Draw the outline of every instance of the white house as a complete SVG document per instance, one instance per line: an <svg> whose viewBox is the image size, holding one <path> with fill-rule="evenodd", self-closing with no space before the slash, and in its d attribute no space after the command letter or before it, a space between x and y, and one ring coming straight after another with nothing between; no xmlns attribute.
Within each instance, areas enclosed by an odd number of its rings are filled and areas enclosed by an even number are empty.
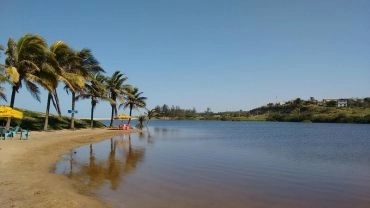
<svg viewBox="0 0 370 208"><path fill-rule="evenodd" d="M348 99L338 99L337 102L337 107L347 107L348 103Z"/></svg>
<svg viewBox="0 0 370 208"><path fill-rule="evenodd" d="M323 99L323 101L318 103L320 105L325 105L325 106L330 102L335 102L337 107L347 107L348 105L348 99Z"/></svg>

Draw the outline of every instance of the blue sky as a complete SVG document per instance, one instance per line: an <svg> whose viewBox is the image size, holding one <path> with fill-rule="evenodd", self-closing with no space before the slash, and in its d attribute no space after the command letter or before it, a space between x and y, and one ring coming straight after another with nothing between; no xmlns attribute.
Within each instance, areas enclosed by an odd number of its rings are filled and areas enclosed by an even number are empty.
<svg viewBox="0 0 370 208"><path fill-rule="evenodd" d="M271 102L284 101L299 97L306 99L312 96L318 99L331 98L364 97L370 96L370 0L254 0L194 0L178 1L174 0L100 1L96 0L82 1L2 0L0 11L0 43L5 46L9 37L17 39L25 33L33 33L42 35L49 44L57 40L63 40L75 49L90 48L109 76L116 70L120 70L128 76L128 83L137 86L148 98L148 107L152 108L159 104L177 105L183 108L195 108L199 111L204 111L208 106L213 111L248 110ZM24 87L16 98L15 106L45 112L47 93L43 92L41 104L30 97ZM77 105L80 117L89 117L89 101L79 101ZM97 105L96 116L109 117L109 104L104 102ZM66 115L70 105L70 97L60 88L63 111ZM2 53L0 61L5 60Z"/></svg>

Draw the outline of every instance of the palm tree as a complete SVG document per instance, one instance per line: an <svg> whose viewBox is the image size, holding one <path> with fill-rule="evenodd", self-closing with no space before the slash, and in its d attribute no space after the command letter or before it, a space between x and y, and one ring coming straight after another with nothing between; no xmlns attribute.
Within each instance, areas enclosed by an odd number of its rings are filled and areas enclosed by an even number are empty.
<svg viewBox="0 0 370 208"><path fill-rule="evenodd" d="M129 85L125 85L124 83L127 79L127 78L124 74L119 71L115 71L112 75L112 76L107 78L107 88L109 91L109 97L111 100L110 105L111 103L111 115L110 128L113 124L113 118L118 115L117 114L117 107L116 102L117 104L117 99L123 100L125 93L125 92L129 87Z"/></svg>
<svg viewBox="0 0 370 208"><path fill-rule="evenodd" d="M136 127L141 130L144 128L144 123L147 117L144 115L140 115L138 118L138 125L137 123Z"/></svg>
<svg viewBox="0 0 370 208"><path fill-rule="evenodd" d="M6 51L5 70L7 76L9 80L12 85L12 91L11 96L10 107L14 108L15 99L15 95L24 84L33 97L40 101L40 92L38 86L34 83L40 80L35 74L36 72L41 70L42 63L46 62L48 50L46 41L41 36L30 34L26 34L16 41L11 38L8 41L8 46ZM10 117L7 122L7 127L11 126L10 125Z"/></svg>
<svg viewBox="0 0 370 208"><path fill-rule="evenodd" d="M144 108L146 105L145 100L148 98L141 96L143 92L139 92L139 89L136 87L132 87L127 89L127 101L123 103L124 108L129 108L129 115L130 117L128 121L128 124L130 124L132 112L133 109L142 108Z"/></svg>
<svg viewBox="0 0 370 208"><path fill-rule="evenodd" d="M147 116L147 120L146 125L148 126L149 121L153 118L159 117L157 116L159 115L156 109L152 109L152 110L147 109L146 116Z"/></svg>
<svg viewBox="0 0 370 208"><path fill-rule="evenodd" d="M100 72L104 73L105 71L100 67L99 63L95 57L93 55L90 49L83 49L75 54L78 56L78 63L74 62L73 64L68 67L67 72L69 72L80 75L86 79L88 79L88 77ZM71 109L72 110L71 117L71 129L74 129L74 114L75 110L76 94L76 90L81 92L83 88L72 90L67 86L64 88L68 91L66 92L71 91L72 96L72 100Z"/></svg>
<svg viewBox="0 0 370 208"><path fill-rule="evenodd" d="M56 89L57 89L59 81L63 81L70 90L79 89L83 88L85 83L85 79L81 75L72 73L65 70L69 68L71 64L77 60L74 52L68 45L61 41L55 41L50 47L50 51L51 53L48 64L43 65L47 67L43 67L40 74L44 74L44 70L46 73L43 80L46 79L48 83L40 83L48 92L47 106L45 119L44 126L45 132L48 128L48 121L50 106L50 102L53 101L54 106L61 117L61 112L58 98Z"/></svg>
<svg viewBox="0 0 370 208"><path fill-rule="evenodd" d="M97 73L88 81L90 82L85 84L85 89L76 97L77 101L79 99L91 99L91 128L93 128L93 126L94 110L99 100L99 99L108 100L109 100L106 89L104 84L106 80L106 77L105 77L99 73Z"/></svg>

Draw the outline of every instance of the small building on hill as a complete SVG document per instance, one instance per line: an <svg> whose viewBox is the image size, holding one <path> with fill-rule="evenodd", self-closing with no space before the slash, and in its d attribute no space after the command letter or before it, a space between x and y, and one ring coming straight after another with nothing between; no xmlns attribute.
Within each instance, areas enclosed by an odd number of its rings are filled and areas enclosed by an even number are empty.
<svg viewBox="0 0 370 208"><path fill-rule="evenodd" d="M348 105L348 99L338 99L337 102L337 107L347 107Z"/></svg>
<svg viewBox="0 0 370 208"><path fill-rule="evenodd" d="M347 107L348 105L348 99L323 99L322 103L321 104L322 105L330 107ZM320 103L318 104L320 105Z"/></svg>

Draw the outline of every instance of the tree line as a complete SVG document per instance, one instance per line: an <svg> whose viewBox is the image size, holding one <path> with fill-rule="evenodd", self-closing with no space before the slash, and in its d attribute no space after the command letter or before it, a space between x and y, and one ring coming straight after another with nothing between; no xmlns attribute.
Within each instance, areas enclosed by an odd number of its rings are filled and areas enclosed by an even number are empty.
<svg viewBox="0 0 370 208"><path fill-rule="evenodd" d="M131 116L133 108L146 108L146 97L142 96L143 93L136 87L127 83L127 76L119 70L115 71L112 75L106 75L104 70L90 49L75 50L65 42L58 40L49 45L42 36L33 34L25 34L17 40L10 38L7 43L7 47L0 45L0 50L5 52L5 63L0 63L0 99L7 101L7 94L3 85L7 83L11 85L10 107L14 108L17 93L24 87L26 88L33 98L40 102L40 88L48 91L44 125L44 130L48 130L48 120L51 102L61 117L61 108L57 89L62 83L66 92L71 95L71 119L70 128L74 129L74 124L75 102L81 99L87 99L91 100L91 127L93 127L94 110L97 104L101 101L109 102L111 106L111 111L110 126L113 126L113 119L117 116L119 107L128 108ZM11 119L9 118L6 125L9 128Z"/></svg>
<svg viewBox="0 0 370 208"><path fill-rule="evenodd" d="M199 115L198 114L195 108L189 109L183 109L178 106L171 105L173 106L170 107L169 105L165 104L161 105L163 106L158 105L153 109L156 113L156 117L160 117L164 118L173 119L175 118L188 119L194 118Z"/></svg>
<svg viewBox="0 0 370 208"><path fill-rule="evenodd" d="M335 123L370 123L370 98L358 99L346 99L347 103L347 107L338 107L337 101L332 100L325 103L316 101L315 99L305 100L298 98L291 101L286 102L283 104L275 103L277 104L270 103L264 106L249 111L250 115L254 116L259 115L266 115L266 120L271 121L306 122Z"/></svg>
<svg viewBox="0 0 370 208"><path fill-rule="evenodd" d="M249 116L248 112L246 111L241 110L237 111L221 112L216 112L218 113L213 112L209 106L205 111L201 112L197 112L196 108L188 109L184 109L176 105L177 106L173 105L170 106L166 104L162 104L164 105L157 105L153 110L155 113L156 117L164 119L187 119L210 120L240 120L241 117L245 117Z"/></svg>
<svg viewBox="0 0 370 208"><path fill-rule="evenodd" d="M286 102L282 104L278 103L271 103L248 111L244 110L235 111L219 112L215 113L209 108L203 112L197 112L195 108L191 109L184 109L174 105L170 106L166 104L162 105L157 105L154 109L156 117L164 119L185 119L208 120L239 121L273 121L296 122L347 123L370 123L370 97L360 99L345 99L347 102L347 107L338 107L337 100L331 100L327 102L320 102L312 98L306 100L299 98Z"/></svg>

